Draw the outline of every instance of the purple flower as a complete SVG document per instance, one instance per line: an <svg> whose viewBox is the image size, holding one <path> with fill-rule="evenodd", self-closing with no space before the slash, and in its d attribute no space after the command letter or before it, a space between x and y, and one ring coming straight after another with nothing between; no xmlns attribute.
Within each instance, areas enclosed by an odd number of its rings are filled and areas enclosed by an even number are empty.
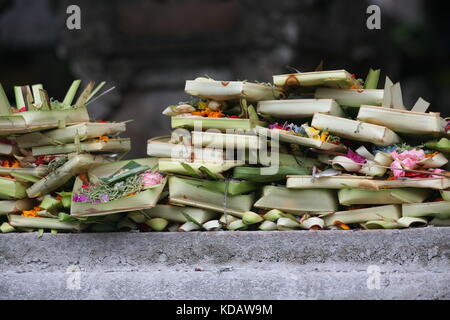
<svg viewBox="0 0 450 320"><path fill-rule="evenodd" d="M76 202L81 202L86 203L84 202L89 202L90 200L86 195L82 194L76 195L76 193L73 197L73 201Z"/></svg>
<svg viewBox="0 0 450 320"><path fill-rule="evenodd" d="M110 200L109 195L107 194L105 194L101 196L101 201L104 202L109 202Z"/></svg>

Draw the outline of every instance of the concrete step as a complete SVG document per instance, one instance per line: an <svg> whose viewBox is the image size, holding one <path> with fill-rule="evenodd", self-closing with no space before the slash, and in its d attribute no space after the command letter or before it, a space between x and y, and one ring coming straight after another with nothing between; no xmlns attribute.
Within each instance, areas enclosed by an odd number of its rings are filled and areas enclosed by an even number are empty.
<svg viewBox="0 0 450 320"><path fill-rule="evenodd" d="M39 240L36 234L14 234L0 235L0 299L243 299L450 299L450 228L427 227L419 229L397 230L347 231L241 232L147 233L69 234L45 235Z"/></svg>

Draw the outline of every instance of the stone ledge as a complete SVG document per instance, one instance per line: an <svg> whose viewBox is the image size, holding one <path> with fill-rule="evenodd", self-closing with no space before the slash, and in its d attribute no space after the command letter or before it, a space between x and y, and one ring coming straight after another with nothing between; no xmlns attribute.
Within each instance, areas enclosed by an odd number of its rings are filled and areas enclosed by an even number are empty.
<svg viewBox="0 0 450 320"><path fill-rule="evenodd" d="M394 230L345 231L241 232L149 233L68 234L48 235L38 239L36 234L9 234L0 236L0 299L16 298L71 299L141 299L348 299L397 299L450 299L449 285L450 281L450 228L427 227L419 229ZM380 290L368 290L367 283L369 266L376 266L381 273ZM74 275L73 267L80 271L80 290L67 290L67 280Z"/></svg>

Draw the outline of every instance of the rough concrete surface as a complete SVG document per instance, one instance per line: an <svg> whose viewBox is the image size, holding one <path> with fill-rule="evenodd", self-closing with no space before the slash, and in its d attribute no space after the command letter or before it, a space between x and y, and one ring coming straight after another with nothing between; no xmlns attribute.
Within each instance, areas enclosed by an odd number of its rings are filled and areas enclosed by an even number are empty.
<svg viewBox="0 0 450 320"><path fill-rule="evenodd" d="M46 234L39 240L35 234L14 234L0 235L0 299L360 299L450 299L450 228L427 227L419 229L396 230L259 232L134 233L82 234Z"/></svg>

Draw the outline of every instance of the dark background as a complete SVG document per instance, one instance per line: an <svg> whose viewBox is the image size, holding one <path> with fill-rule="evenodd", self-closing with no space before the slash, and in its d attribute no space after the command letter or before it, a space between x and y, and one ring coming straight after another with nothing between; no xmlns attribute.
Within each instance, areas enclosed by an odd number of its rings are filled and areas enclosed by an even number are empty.
<svg viewBox="0 0 450 320"><path fill-rule="evenodd" d="M379 68L394 81L401 81L406 106L412 106L420 96L432 103L431 110L448 115L447 103L450 99L450 32L448 14L443 5L445 1L407 0L277 0L242 1L234 0L83 0L77 1L53 0L0 0L0 81L10 94L14 85L42 83L51 96L61 100L73 79L105 81L118 89L89 106L91 115L98 120L135 120L129 126L128 134L133 140L133 152L130 156L145 156L147 138L169 134L169 119L160 115L163 107L185 99L184 80L207 75L219 80L256 80L270 82L273 74L292 72L287 65L302 71L312 71L324 59L326 69L346 69L364 79L369 67ZM69 4L78 4L82 11L82 30L69 31L66 27L66 10ZM381 6L381 30L368 30L366 26L366 9L371 3Z"/></svg>

